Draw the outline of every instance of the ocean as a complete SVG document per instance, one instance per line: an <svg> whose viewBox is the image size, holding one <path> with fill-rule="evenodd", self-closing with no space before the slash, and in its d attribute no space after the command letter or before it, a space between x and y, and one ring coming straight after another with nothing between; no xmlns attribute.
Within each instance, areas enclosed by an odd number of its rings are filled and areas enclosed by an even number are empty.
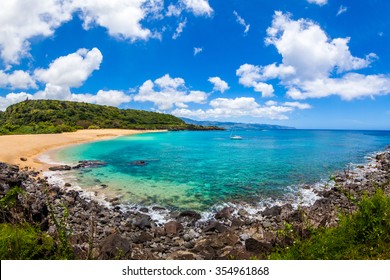
<svg viewBox="0 0 390 280"><path fill-rule="evenodd" d="M52 156L55 161L74 165L80 160L103 160L108 164L103 167L80 169L62 173L63 179L87 190L109 196L119 196L122 203L127 205L160 206L172 210L190 209L200 211L206 211L214 207L228 203L243 203L255 205L265 202L296 198L313 195L307 193L305 185L326 185L331 175L352 168L352 164L365 164L368 155L386 148L390 143L390 131L352 131L330 130L241 130L234 132L241 136L243 140L230 140L230 131L188 131L151 133L120 137L115 139L78 145L59 150Z"/></svg>

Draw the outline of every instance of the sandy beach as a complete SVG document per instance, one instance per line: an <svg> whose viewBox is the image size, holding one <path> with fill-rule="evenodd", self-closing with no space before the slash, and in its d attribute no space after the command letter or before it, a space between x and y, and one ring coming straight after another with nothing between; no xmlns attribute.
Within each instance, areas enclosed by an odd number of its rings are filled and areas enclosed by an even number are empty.
<svg viewBox="0 0 390 280"><path fill-rule="evenodd" d="M23 135L4 135L0 136L0 161L12 164L20 165L22 167L28 166L33 168L38 171L45 171L49 166L48 164L39 160L40 155L50 150L72 145L94 141L111 139L120 136L129 135L152 132L160 132L162 131L150 130L137 130L115 129L98 129L94 130L79 130L75 132L56 134L45 134ZM27 159L26 161L20 159L22 158Z"/></svg>

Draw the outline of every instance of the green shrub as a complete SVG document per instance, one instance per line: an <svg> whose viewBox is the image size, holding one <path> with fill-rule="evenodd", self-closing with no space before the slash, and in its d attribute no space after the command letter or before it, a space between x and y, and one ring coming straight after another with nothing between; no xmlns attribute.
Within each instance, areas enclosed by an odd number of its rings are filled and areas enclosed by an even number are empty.
<svg viewBox="0 0 390 280"><path fill-rule="evenodd" d="M307 240L296 240L294 245L289 248L282 249L270 256L271 259L390 259L390 197L385 195L380 189L371 197L363 198L359 205L358 209L355 213L341 217L340 222L338 227L326 229L319 229Z"/></svg>
<svg viewBox="0 0 390 280"><path fill-rule="evenodd" d="M8 259L11 260L19 260L42 259L52 258L55 246L53 239L49 236L40 232L37 228L29 224L19 225L15 225L6 223L4 224L0 224L0 259L4 260Z"/></svg>

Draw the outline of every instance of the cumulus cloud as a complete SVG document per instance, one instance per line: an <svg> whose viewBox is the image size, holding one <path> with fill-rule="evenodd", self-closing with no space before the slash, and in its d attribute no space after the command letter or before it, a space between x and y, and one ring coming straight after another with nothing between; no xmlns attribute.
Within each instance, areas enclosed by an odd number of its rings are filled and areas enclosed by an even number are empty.
<svg viewBox="0 0 390 280"><path fill-rule="evenodd" d="M257 83L264 83L272 79L279 79L281 85L286 87L288 96L294 99L299 99L325 97L331 95L339 95L342 99L347 100L369 96L381 95L390 93L389 83L390 79L388 75L364 75L355 73L354 71L366 68L378 57L372 53L363 58L356 57L351 54L348 45L350 38L330 38L319 25L310 20L304 19L295 20L291 19L291 15L280 12L275 12L272 24L267 30L266 44L275 46L278 52L282 57L282 61L279 65L275 63L264 66L258 66L247 64L241 65L236 72L239 77L239 82L245 86L260 90Z"/></svg>
<svg viewBox="0 0 390 280"><path fill-rule="evenodd" d="M20 70L13 71L12 73L7 73L3 71L0 70L0 88L22 89L35 88L37 87L35 81L28 72L27 72Z"/></svg>
<svg viewBox="0 0 390 280"><path fill-rule="evenodd" d="M203 51L203 48L199 47L194 47L194 56L195 56Z"/></svg>
<svg viewBox="0 0 390 280"><path fill-rule="evenodd" d="M211 83L212 83L214 87L213 88L214 91L221 91L219 92L223 93L230 88L228 85L228 83L223 80L219 77L211 77L207 80Z"/></svg>
<svg viewBox="0 0 390 280"><path fill-rule="evenodd" d="M347 12L348 8L347 10L347 7L346 7L342 5L341 5L336 15L337 16L338 16L346 12Z"/></svg>
<svg viewBox="0 0 390 280"><path fill-rule="evenodd" d="M245 86L246 87L253 87L256 92L260 92L262 93L262 97L270 97L274 96L273 91L274 93L274 89L272 85L262 82L264 79L264 77L261 72L262 72L261 68L257 66L249 64L245 64L238 67L240 68L236 70L236 75L239 76L239 83Z"/></svg>
<svg viewBox="0 0 390 280"><path fill-rule="evenodd" d="M238 23L244 27L245 28L244 32L245 34L249 32L250 26L250 24L246 24L245 20L235 11L233 11L233 13L236 18L237 23Z"/></svg>
<svg viewBox="0 0 390 280"><path fill-rule="evenodd" d="M134 0L130 1L126 0L112 0L108 1L104 0L72 0L72 7L76 10L80 11L80 15L83 22L83 27L88 30L95 25L101 26L107 29L108 33L112 36L123 39L127 39L131 41L142 40L146 40L153 36L152 32L147 28L143 27L140 22L146 18L148 14L154 14L161 12L163 0Z"/></svg>
<svg viewBox="0 0 390 280"><path fill-rule="evenodd" d="M82 85L92 73L93 71L98 70L102 61L103 57L99 49L95 48L89 51L86 49L80 49L76 52L65 56L59 57L50 64L48 69L39 69L35 70L34 74L37 80L50 84L66 87L78 87Z"/></svg>
<svg viewBox="0 0 390 280"><path fill-rule="evenodd" d="M185 11L189 12L197 16L206 16L208 17L212 15L213 11L213 10L209 4L208 0L179 0L177 4L170 4L167 9L166 15L169 16L180 16L184 10Z"/></svg>
<svg viewBox="0 0 390 280"><path fill-rule="evenodd" d="M75 101L93 103L102 105L117 106L118 106L124 103L130 102L132 98L128 95L123 92L124 91L112 90L105 91L103 90L99 90L96 95L88 94L72 94L70 100Z"/></svg>
<svg viewBox="0 0 390 280"><path fill-rule="evenodd" d="M307 0L307 2L314 4L316 4L322 6L327 4L328 2L328 0Z"/></svg>
<svg viewBox="0 0 390 280"><path fill-rule="evenodd" d="M370 97L373 98L377 96L390 94L390 75L365 75L354 73L349 73L340 78L329 78L312 80L301 83L295 87L294 86L290 87L287 93L288 96L294 99L318 98L325 97L332 95L336 95L345 100L349 101L358 98Z"/></svg>
<svg viewBox="0 0 390 280"><path fill-rule="evenodd" d="M29 39L39 36L46 37L53 35L55 29L65 22L71 19L71 10L69 7L69 1L59 1L55 0L35 1L13 0L4 0L1 2L0 17L0 55L6 64L13 64L18 63L21 57L28 55L30 47Z"/></svg>
<svg viewBox="0 0 390 280"><path fill-rule="evenodd" d="M96 47L91 50L80 49L76 52L56 59L51 63L47 69L37 69L34 73L34 78L38 81L44 84L44 89L38 91L33 94L28 94L24 92L14 93L7 94L5 97L0 97L0 110L3 110L10 105L25 100L26 98L33 99L51 99L73 101L79 101L99 104L104 105L118 106L123 103L131 101L131 96L122 91L114 90L103 91L102 89L95 94L78 94L72 93L71 88L81 86L95 70L99 69L103 57L101 53ZM15 72L7 76L9 86L17 85L20 89L22 85L30 88L36 87L35 81L28 73L15 71ZM0 79L2 74L4 73L0 71Z"/></svg>
<svg viewBox="0 0 390 280"><path fill-rule="evenodd" d="M21 58L29 55L30 45L29 40L34 37L48 37L53 35L56 29L64 23L72 19L73 13L78 13L83 22L83 28L89 29L95 26L100 26L106 28L109 34L117 38L129 40L132 42L138 40L146 40L153 37L159 38L160 34L154 33L149 29L143 26L140 22L149 17L156 18L161 18L161 13L164 7L164 0L112 0L108 1L104 0L31 0L27 1L21 0L3 0L0 12L0 56L6 64L12 65L18 63Z"/></svg>
<svg viewBox="0 0 390 280"><path fill-rule="evenodd" d="M173 40L174 38L174 40L178 38L181 34L187 23L187 18L185 18L184 21L180 22L177 27L175 32L172 37Z"/></svg>
<svg viewBox="0 0 390 280"><path fill-rule="evenodd" d="M151 102L155 104L159 110L165 110L172 109L174 106L182 108L186 108L188 105L185 103L205 103L207 99L207 95L204 91L199 91L189 90L185 85L184 79L180 78L171 78L168 73L162 77L155 80L154 82L150 80L145 81L139 89L137 94L133 96L134 101L143 102Z"/></svg>
<svg viewBox="0 0 390 280"><path fill-rule="evenodd" d="M276 120L283 120L288 119L287 113L293 112L295 108L292 106L282 106L274 104L270 104L262 106L256 102L254 98L250 97L240 97L232 99L224 98L219 98L212 100L209 104L211 108L206 110L199 109L197 110L192 110L184 108L175 109L171 113L180 117L187 117L201 119L217 119L229 117L238 117L249 116L259 118L264 118Z"/></svg>
<svg viewBox="0 0 390 280"><path fill-rule="evenodd" d="M310 109L313 107L310 104L297 102L285 102L281 105L291 107L303 110L306 109Z"/></svg>

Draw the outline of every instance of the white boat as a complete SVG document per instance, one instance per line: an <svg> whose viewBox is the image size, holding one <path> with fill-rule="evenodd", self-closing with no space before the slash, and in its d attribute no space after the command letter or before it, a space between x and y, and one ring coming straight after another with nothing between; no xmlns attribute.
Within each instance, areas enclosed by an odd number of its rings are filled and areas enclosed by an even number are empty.
<svg viewBox="0 0 390 280"><path fill-rule="evenodd" d="M230 135L230 139L233 140L242 140L243 138L241 136L233 134L233 130L232 130Z"/></svg>
<svg viewBox="0 0 390 280"><path fill-rule="evenodd" d="M244 139L240 136L238 135L237 135L230 136L230 139L233 140L240 140Z"/></svg>

